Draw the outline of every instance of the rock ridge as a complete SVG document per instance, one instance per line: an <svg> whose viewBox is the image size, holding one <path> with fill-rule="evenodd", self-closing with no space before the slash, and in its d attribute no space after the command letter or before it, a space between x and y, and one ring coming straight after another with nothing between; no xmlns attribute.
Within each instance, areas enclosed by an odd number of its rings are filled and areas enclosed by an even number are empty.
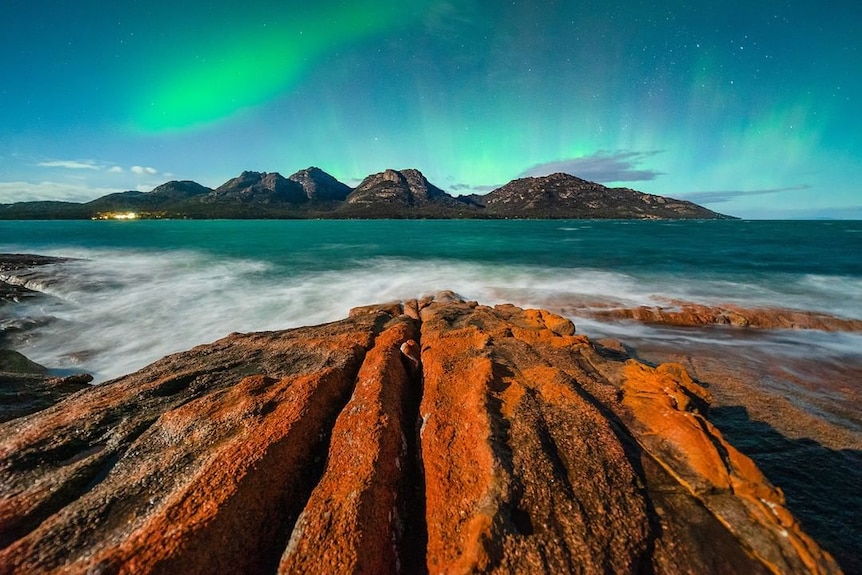
<svg viewBox="0 0 862 575"><path fill-rule="evenodd" d="M245 171L213 190L192 181L170 181L148 192L129 191L110 194L85 203L63 202L23 202L0 205L0 219L110 219L119 214L134 212L137 218L245 218L268 219L308 218L351 218L368 219L391 218L464 218L635 219L734 219L687 201L643 193L625 188L610 188L563 173L540 177L517 179L485 195L451 195L433 184L417 169L386 170L366 177L356 188L352 189L317 167L310 167L285 178L276 172Z"/></svg>
<svg viewBox="0 0 862 575"><path fill-rule="evenodd" d="M346 319L328 324L273 332L238 334L164 358L137 372L75 393L47 409L0 424L0 572L236 573L351 572L840 573L838 565L802 529L784 505L783 495L708 422L709 393L676 364L646 365L628 357L611 341L591 342L570 320L549 312L506 305L487 307L445 292L433 297L356 308Z"/></svg>

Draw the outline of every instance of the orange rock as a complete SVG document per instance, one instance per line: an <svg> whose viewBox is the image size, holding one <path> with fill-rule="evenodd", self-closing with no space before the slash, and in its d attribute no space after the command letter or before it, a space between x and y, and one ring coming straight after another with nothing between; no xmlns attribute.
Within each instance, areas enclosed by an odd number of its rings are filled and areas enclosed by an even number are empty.
<svg viewBox="0 0 862 575"><path fill-rule="evenodd" d="M363 572L674 573L840 573L832 558L804 533L784 505L782 494L706 420L709 395L678 365L647 366L626 358L622 344L592 344L567 320L543 310L523 310L510 305L488 308L446 293L422 301L357 308L349 319L325 325L271 333L239 334L165 358L136 373L80 392L45 410L0 424L0 573L188 573Z"/></svg>
<svg viewBox="0 0 862 575"><path fill-rule="evenodd" d="M279 566L279 573L396 573L401 560L401 545L406 517L404 479L409 457L403 426L414 424L405 420L403 401L410 383L400 356L399 344L416 336L412 323L404 321L394 324L377 337L374 347L367 355L358 375L353 395L335 422L325 470L296 524Z"/></svg>
<svg viewBox="0 0 862 575"><path fill-rule="evenodd" d="M702 502L738 537L750 546L751 552L777 573L828 573L838 569L832 558L801 530L786 508L783 493L769 482L752 461L724 440L721 433L700 414L689 399L695 396L708 401L709 395L697 386L679 365L664 364L654 369L631 360L626 363L622 404L631 410L633 417L629 425L639 442L675 477L701 498ZM763 545L762 541L772 541L774 545Z"/></svg>
<svg viewBox="0 0 862 575"><path fill-rule="evenodd" d="M862 331L862 321L838 317L823 313L780 308L744 308L734 305L711 306L681 301L670 301L670 307L654 306L642 306L635 308L614 307L606 308L572 308L572 310L599 319L633 320L646 323L688 327L711 325L725 325L739 327L765 329L812 329L826 331Z"/></svg>

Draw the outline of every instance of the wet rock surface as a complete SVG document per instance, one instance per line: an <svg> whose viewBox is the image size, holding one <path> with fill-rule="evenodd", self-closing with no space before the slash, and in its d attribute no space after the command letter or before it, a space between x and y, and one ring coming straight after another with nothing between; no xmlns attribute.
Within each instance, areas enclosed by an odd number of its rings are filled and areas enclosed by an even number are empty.
<svg viewBox="0 0 862 575"><path fill-rule="evenodd" d="M65 258L27 254L0 254L0 306L12 302L18 302L25 298L29 298L39 296L39 290L32 289L26 285L28 277L33 274L32 269L41 266L69 261Z"/></svg>
<svg viewBox="0 0 862 575"><path fill-rule="evenodd" d="M762 329L808 329L826 331L862 331L862 320L837 317L833 315L811 311L780 308L749 308L728 304L715 306L679 301L670 301L667 306L612 307L604 309L588 308L579 309L576 307L570 309L599 320L632 320L645 323L682 327L721 326Z"/></svg>
<svg viewBox="0 0 862 575"><path fill-rule="evenodd" d="M340 322L279 332L237 334L163 359L135 373L77 393L49 408L0 424L0 573L85 572L125 573L570 572L595 573L838 573L840 567L802 529L786 508L783 495L707 419L711 395L676 364L652 366L627 358L626 349L608 340L595 345L568 320L545 311L462 302L451 294L437 299L362 307Z"/></svg>

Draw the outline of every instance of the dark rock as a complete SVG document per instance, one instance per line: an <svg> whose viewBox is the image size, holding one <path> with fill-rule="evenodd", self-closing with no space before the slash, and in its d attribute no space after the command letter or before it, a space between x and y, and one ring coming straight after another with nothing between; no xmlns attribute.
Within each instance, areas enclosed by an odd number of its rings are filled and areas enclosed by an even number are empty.
<svg viewBox="0 0 862 575"><path fill-rule="evenodd" d="M547 176L517 179L483 196L472 196L473 200L485 206L488 213L496 216L589 219L593 218L610 219L726 219L727 217L690 202L648 194L625 188L611 188L567 174L558 173Z"/></svg>
<svg viewBox="0 0 862 575"><path fill-rule="evenodd" d="M92 381L93 377L87 373L68 377L54 378L48 376L48 369L30 360L20 353L10 350L0 350L0 422L6 421L20 417L48 408L73 393L90 387L86 384Z"/></svg>
<svg viewBox="0 0 862 575"><path fill-rule="evenodd" d="M306 195L309 200L327 202L344 201L352 190L346 185L340 182L332 176L316 167L311 167L292 174L289 179L301 185Z"/></svg>
<svg viewBox="0 0 862 575"><path fill-rule="evenodd" d="M0 372L19 374L27 374L32 375L43 374L47 372L47 368L29 360L28 358L18 352L12 350L0 349Z"/></svg>
<svg viewBox="0 0 862 575"><path fill-rule="evenodd" d="M362 181L359 185L347 198L348 204L364 204L385 203L405 207L414 207L425 206L438 200L447 203L456 201L439 188L428 182L422 173L414 169L410 169L398 171L389 169L383 172L369 176Z"/></svg>
<svg viewBox="0 0 862 575"><path fill-rule="evenodd" d="M301 184L283 177L277 173L254 172L246 171L217 188L203 200L207 202L226 201L232 201L244 203L261 204L299 203L307 200L306 192Z"/></svg>

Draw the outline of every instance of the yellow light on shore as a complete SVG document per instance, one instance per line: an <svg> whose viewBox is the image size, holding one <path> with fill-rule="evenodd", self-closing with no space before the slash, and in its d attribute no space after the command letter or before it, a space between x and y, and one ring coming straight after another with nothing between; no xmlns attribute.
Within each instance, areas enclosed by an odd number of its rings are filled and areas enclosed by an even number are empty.
<svg viewBox="0 0 862 575"><path fill-rule="evenodd" d="M113 214L110 216L114 219L121 220L132 220L138 218L138 214L134 212L123 213Z"/></svg>

